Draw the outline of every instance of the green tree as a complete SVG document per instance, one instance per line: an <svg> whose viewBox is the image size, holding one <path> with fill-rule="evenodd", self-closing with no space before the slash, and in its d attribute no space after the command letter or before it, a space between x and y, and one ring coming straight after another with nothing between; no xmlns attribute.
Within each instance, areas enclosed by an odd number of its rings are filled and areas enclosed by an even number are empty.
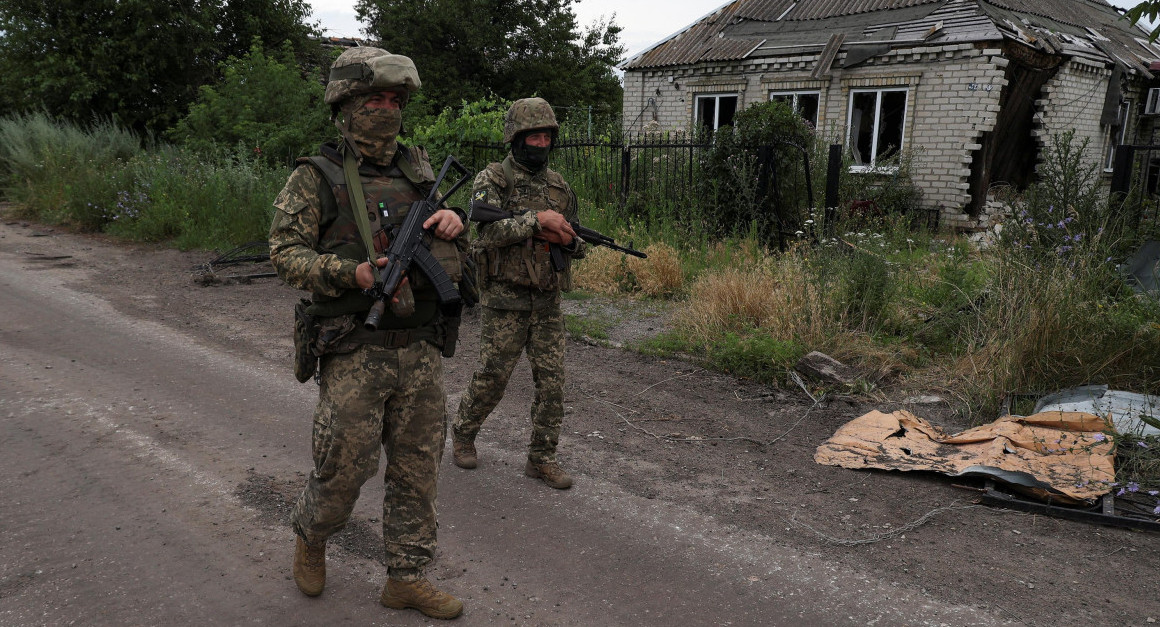
<svg viewBox="0 0 1160 627"><path fill-rule="evenodd" d="M222 7L218 24L218 46L214 56L219 62L231 58L240 58L249 54L255 38L260 39L266 47L280 50L286 45L290 46L299 64L308 67L317 67L329 63L318 41L320 33L318 21L310 22L310 7L307 0L226 0Z"/></svg>
<svg viewBox="0 0 1160 627"><path fill-rule="evenodd" d="M1147 0L1136 5L1127 11L1124 15L1124 19L1128 20L1132 25L1136 25L1140 22L1144 20L1146 25L1152 25L1149 35L1149 41L1153 42L1160 38L1160 22L1157 17L1160 17L1160 0Z"/></svg>
<svg viewBox="0 0 1160 627"><path fill-rule="evenodd" d="M323 102L324 85L312 77L304 77L295 62L291 45L287 43L280 54L267 54L256 42L244 57L229 59L220 66L221 79L216 84L202 86L197 101L169 133L169 137L192 149L205 152L242 146L268 163L288 165L298 156L315 153L319 143L333 133L328 109Z"/></svg>
<svg viewBox="0 0 1160 627"><path fill-rule="evenodd" d="M570 0L359 0L355 7L359 17L388 50L414 58L423 81L422 95L432 111L492 96L512 100L539 94L557 107L595 106L602 110L619 111L623 92L614 69L626 50L619 42L620 27L612 21L598 22L581 31Z"/></svg>
<svg viewBox="0 0 1160 627"><path fill-rule="evenodd" d="M300 42L307 36L308 29L286 26L306 14L304 0L108 0L0 0L0 88L0 105L15 113L42 110L53 116L84 124L96 119L109 119L141 133L165 130L184 114L200 86L212 80L215 67L236 43L233 29L239 29L247 44L255 33L276 46L287 40Z"/></svg>

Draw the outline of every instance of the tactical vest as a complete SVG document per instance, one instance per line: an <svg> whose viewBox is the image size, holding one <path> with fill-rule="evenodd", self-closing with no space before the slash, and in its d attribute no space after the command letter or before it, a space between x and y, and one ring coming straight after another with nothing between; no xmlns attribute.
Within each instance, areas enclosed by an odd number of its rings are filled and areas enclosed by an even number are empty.
<svg viewBox="0 0 1160 627"><path fill-rule="evenodd" d="M366 164L360 166L359 171L376 254L387 249L396 229L402 224L413 202L423 199L434 181L434 174L424 151L420 148L407 148L400 144L395 165L388 169ZM322 146L322 155L297 159L298 164L310 164L321 172L330 186L331 195L321 194L322 213L317 251L360 262L368 258L354 215L350 194L344 175L341 155L333 145ZM380 328L413 328L433 322L437 309L437 294L427 277L419 270L408 272L416 303L415 314L403 319L393 316L388 309L380 324ZM366 313L372 304L372 299L357 289L349 289L336 297L315 293L309 314L321 316L334 316L351 313ZM425 243L453 282L461 281L462 266L460 254L456 244L426 234Z"/></svg>
<svg viewBox="0 0 1160 627"><path fill-rule="evenodd" d="M515 285L540 289L568 291L573 289L570 270L571 256L564 255L565 262L563 271L556 272L551 265L549 242L539 239L529 238L523 241L506 246L483 251L483 259L477 259L477 264L486 269L488 276ZM510 154L502 163L505 185L503 208L514 215L551 210L563 213L571 197L563 180L557 173L550 171L546 172L547 186L542 193L533 193L525 181L517 185Z"/></svg>

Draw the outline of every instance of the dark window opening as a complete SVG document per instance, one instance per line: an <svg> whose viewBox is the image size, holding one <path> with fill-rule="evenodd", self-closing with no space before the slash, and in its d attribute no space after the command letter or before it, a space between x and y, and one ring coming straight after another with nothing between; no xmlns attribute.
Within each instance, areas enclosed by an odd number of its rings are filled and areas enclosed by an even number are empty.
<svg viewBox="0 0 1160 627"><path fill-rule="evenodd" d="M738 100L738 95L698 95L696 101L697 123L702 129L709 131L715 131L722 126L732 125L737 108Z"/></svg>
<svg viewBox="0 0 1160 627"><path fill-rule="evenodd" d="M820 102L820 92L771 92L770 101L782 102L788 105L803 119L816 129Z"/></svg>
<svg viewBox="0 0 1160 627"><path fill-rule="evenodd" d="M907 94L905 89L858 91L851 92L849 131L852 156L856 166L874 167L884 165L884 161L898 157L903 147Z"/></svg>

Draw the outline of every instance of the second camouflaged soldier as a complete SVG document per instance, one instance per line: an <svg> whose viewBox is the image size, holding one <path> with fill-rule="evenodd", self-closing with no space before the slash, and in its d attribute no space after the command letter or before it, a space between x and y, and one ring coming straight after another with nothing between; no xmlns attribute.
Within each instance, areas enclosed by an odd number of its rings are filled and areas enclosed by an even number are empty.
<svg viewBox="0 0 1160 627"><path fill-rule="evenodd" d="M532 428L525 474L561 490L572 486L572 478L560 466L556 454L563 414L565 331L559 293L571 289L570 259L583 256L584 245L568 223L578 220L576 195L560 175L546 166L559 127L550 104L540 98L527 98L514 102L505 116L504 142L510 144L510 152L503 162L489 164L474 180L472 202L489 203L512 213L515 217L478 225L479 236L472 246L480 278L481 330L480 368L473 375L460 403L453 429L453 463L462 468L476 468L478 459L474 443L484 421L501 399L512 372L522 352L526 351L535 386L535 396L531 409ZM548 245L557 244L564 253L564 268L554 269Z"/></svg>
<svg viewBox="0 0 1160 627"><path fill-rule="evenodd" d="M424 568L433 558L436 545L436 484L446 433L441 347L446 322L438 310L433 285L418 273L411 272L375 331L363 329L363 320L374 301L363 292L375 282L369 256L381 267L386 261L379 256L415 200L423 199L435 179L425 151L397 143L402 108L421 83L412 59L369 46L344 51L333 64L325 94L343 139L339 145L323 144L320 156L301 160L274 203L276 210L270 233L271 259L280 276L291 286L313 292L306 312L315 331L306 343L318 360L319 399L314 415L312 440L313 468L291 516L297 542L292 572L298 588L309 597L321 594L325 586L325 541L347 524L362 485L377 474L381 448L386 459L382 530L388 577L379 601L390 609L414 608L433 618L451 619L462 613L463 602L433 586L424 576ZM462 214L441 208L422 225L435 233L428 245L448 275L458 280L462 268L457 238L464 228ZM310 372L296 374L306 381ZM363 200L367 211L356 210Z"/></svg>

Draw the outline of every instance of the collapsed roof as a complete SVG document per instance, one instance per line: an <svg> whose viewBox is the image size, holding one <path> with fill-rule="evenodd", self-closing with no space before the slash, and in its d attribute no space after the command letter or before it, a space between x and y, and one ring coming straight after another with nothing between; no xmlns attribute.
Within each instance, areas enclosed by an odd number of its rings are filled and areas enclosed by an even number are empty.
<svg viewBox="0 0 1160 627"><path fill-rule="evenodd" d="M946 44L1010 41L1025 45L1044 53L1084 57L1117 65L1125 71L1151 77L1150 64L1160 58L1160 47L1148 43L1146 32L1123 19L1121 11L1103 0L732 0L684 29L625 62L622 67L631 70L822 52L829 45L835 55L839 48L848 52L842 66L846 68L893 49Z"/></svg>

